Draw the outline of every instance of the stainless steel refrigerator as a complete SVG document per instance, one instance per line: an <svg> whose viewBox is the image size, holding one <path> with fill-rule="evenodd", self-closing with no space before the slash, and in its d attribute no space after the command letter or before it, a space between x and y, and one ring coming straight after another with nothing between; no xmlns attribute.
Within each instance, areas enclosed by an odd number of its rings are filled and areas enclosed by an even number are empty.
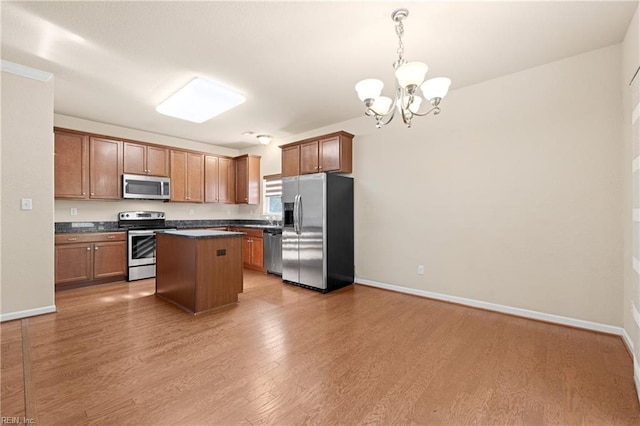
<svg viewBox="0 0 640 426"><path fill-rule="evenodd" d="M353 283L354 279L354 220L353 179L339 175L320 173L314 174L282 178L283 199L282 276L283 280L305 287L324 292L331 291Z"/></svg>

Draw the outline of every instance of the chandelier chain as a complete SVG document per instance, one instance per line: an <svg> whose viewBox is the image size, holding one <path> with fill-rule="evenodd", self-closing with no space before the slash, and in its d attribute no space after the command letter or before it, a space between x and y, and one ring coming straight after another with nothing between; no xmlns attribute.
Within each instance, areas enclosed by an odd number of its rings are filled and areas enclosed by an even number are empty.
<svg viewBox="0 0 640 426"><path fill-rule="evenodd" d="M403 40L402 42L402 37L404 34L404 27L401 19L396 22L396 33L398 37L398 42L399 46L397 50L400 62L403 58L404 48Z"/></svg>

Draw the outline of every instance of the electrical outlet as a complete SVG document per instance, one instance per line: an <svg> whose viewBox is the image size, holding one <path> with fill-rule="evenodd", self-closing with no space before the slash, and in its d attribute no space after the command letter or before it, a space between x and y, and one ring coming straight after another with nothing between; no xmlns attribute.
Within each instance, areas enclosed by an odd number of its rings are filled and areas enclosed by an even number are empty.
<svg viewBox="0 0 640 426"><path fill-rule="evenodd" d="M70 215L75 216L76 216L78 212L77 209L78 208L70 208Z"/></svg>
<svg viewBox="0 0 640 426"><path fill-rule="evenodd" d="M418 265L417 268L417 274L420 275L424 275L425 271L424 273L424 266L422 265Z"/></svg>
<svg viewBox="0 0 640 426"><path fill-rule="evenodd" d="M21 210L32 210L32 199L28 198L22 198L21 201Z"/></svg>
<svg viewBox="0 0 640 426"><path fill-rule="evenodd" d="M189 215L194 215L194 209L189 209Z"/></svg>

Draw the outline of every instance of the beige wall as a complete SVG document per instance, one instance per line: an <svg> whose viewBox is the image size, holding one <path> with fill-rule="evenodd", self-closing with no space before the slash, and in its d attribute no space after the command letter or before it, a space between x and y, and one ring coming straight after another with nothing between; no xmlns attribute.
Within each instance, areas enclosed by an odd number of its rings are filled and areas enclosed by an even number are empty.
<svg viewBox="0 0 640 426"><path fill-rule="evenodd" d="M53 180L53 78L47 82L32 80L2 71L2 127L1 132L2 142L1 225L2 231L1 248L1 319L7 319L55 310L54 301ZM20 210L20 198L32 198L33 209L29 211Z"/></svg>
<svg viewBox="0 0 640 426"><path fill-rule="evenodd" d="M640 75L629 85L640 64L640 31L639 10L637 9L622 45L622 52L621 87L623 95L623 118L624 148L621 168L624 172L623 236L623 263L624 281L622 310L624 322L625 337L633 345L636 386L640 395L640 267L634 268L634 263L640 266L640 119L632 120L634 107L640 108Z"/></svg>
<svg viewBox="0 0 640 426"><path fill-rule="evenodd" d="M445 101L441 116L416 119L411 130L396 122L377 131L372 120L365 117L310 132L317 134L342 129L355 134L354 159L356 226L356 273L359 281L369 281L598 323L616 327L622 327L622 173L620 167L622 147L620 76L621 46L616 45L453 91ZM425 275L416 275L417 265L425 265Z"/></svg>

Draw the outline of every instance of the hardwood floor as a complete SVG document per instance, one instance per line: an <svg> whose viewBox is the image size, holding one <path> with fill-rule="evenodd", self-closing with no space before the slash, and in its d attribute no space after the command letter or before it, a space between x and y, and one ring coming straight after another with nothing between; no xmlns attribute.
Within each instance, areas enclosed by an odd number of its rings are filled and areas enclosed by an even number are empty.
<svg viewBox="0 0 640 426"><path fill-rule="evenodd" d="M358 285L325 295L281 283L281 279L245 270L245 290L236 304L194 317L154 296L154 280L112 284L63 291L56 294L57 313L2 324L2 416L25 416L25 387L23 377L23 331L28 331L32 392L31 410L41 425L128 424L146 425L327 424L598 424L640 424L640 407L634 390L632 361L619 337L553 325Z"/></svg>

